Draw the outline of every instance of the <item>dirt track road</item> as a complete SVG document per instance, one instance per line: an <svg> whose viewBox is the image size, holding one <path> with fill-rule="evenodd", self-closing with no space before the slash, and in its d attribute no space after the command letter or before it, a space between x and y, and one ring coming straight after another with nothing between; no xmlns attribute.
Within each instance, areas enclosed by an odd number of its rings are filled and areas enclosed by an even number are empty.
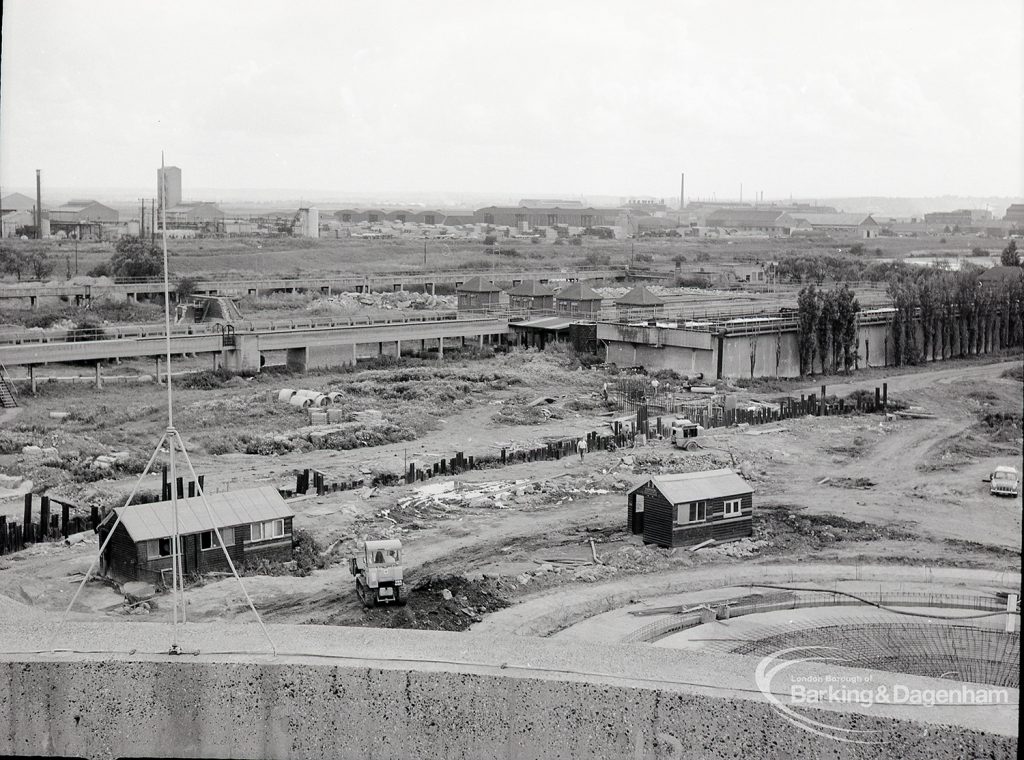
<svg viewBox="0 0 1024 760"><path fill-rule="evenodd" d="M998 378L1005 371L1021 364L1020 360L997 363L938 369L934 368L893 375L861 380L854 379L847 382L826 381L828 393L844 394L857 390L872 390L887 382L889 393L918 389L928 385L941 384L972 379L989 379ZM796 389L789 393L808 394L820 392L821 383Z"/></svg>

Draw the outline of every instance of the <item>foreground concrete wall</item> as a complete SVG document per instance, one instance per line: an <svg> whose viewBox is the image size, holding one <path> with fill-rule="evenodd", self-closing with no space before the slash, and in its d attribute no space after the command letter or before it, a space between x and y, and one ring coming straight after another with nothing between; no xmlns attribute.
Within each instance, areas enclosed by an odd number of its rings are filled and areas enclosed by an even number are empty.
<svg viewBox="0 0 1024 760"><path fill-rule="evenodd" d="M199 653L173 657L154 653L169 642L169 626L126 624L70 624L72 640L61 643L90 653L0 654L0 754L82 757L329 758L637 758L785 758L792 757L936 759L968 757L1011 758L1017 750L1015 708L987 709L975 715L886 706L849 712L812 711L812 716L835 725L878 731L871 746L846 743L793 728L752 687L756 659L726 655L696 654L641 646L568 646L552 640L409 631L379 631L298 626L271 626L274 636L292 651L275 656L243 653L262 644L249 626L187 626L202 634L182 643L187 652L198 645ZM7 637L17 627L0 625L0 643L27 639ZM907 676L912 685L945 683ZM902 676L875 673L885 683ZM108 642L120 652L97 652Z"/></svg>

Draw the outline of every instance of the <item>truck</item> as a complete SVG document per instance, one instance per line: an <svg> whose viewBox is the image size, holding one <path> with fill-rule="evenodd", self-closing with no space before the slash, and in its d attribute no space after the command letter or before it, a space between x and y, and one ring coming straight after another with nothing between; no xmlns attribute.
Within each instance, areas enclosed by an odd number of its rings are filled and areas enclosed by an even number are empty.
<svg viewBox="0 0 1024 760"><path fill-rule="evenodd" d="M671 434L671 443L677 448L688 450L694 450L701 447L696 440L698 433L699 426L688 419L682 419L678 418L672 421Z"/></svg>
<svg viewBox="0 0 1024 760"><path fill-rule="evenodd" d="M1020 480L1016 467L1010 466L997 466L991 475L990 480L990 495L1007 496L1015 497L1019 495L1020 489Z"/></svg>
<svg viewBox="0 0 1024 760"><path fill-rule="evenodd" d="M364 541L358 556L350 558L350 572L355 577L356 593L365 607L374 607L381 604L392 604L403 607L407 602L408 594L404 583L402 562L402 545L400 540L370 540Z"/></svg>

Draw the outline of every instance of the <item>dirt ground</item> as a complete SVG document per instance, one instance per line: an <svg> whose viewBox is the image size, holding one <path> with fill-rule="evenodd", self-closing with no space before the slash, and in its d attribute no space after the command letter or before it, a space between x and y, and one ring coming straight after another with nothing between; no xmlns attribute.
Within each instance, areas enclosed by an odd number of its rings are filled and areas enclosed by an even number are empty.
<svg viewBox="0 0 1024 760"><path fill-rule="evenodd" d="M265 621L464 630L494 611L551 590L614 582L627 577L756 563L889 563L1020 571L1021 501L991 497L984 479L998 463L1020 466L1022 382L1002 375L1020 362L946 364L888 378L890 395L908 404L916 419L866 415L788 420L781 424L709 431L697 452L677 451L661 440L636 448L471 472L416 486L383 486L295 499L295 528L316 540L316 567L299 573L287 566L243 579ZM477 455L603 429L607 420L598 397L603 371L575 369L562 355L535 352L445 362L446 380L420 364L295 378L271 378L179 391L178 405L193 461L213 491L263 483L290 487L299 468L315 467L343 478L401 471L412 459L423 463L461 451ZM755 488L756 517L754 538L692 552L647 546L625 531L626 491L645 474L734 466ZM266 453L214 453L212 442L259 421L261 429L290 441L307 425L303 415L274 406L271 390L299 386L348 388L353 415L374 411L395 421L432 409L434 422L413 430L413 438L342 450L301 447ZM0 431L83 451L128 448L135 460L151 451L161 415L158 390L149 398L78 388L60 394L60 403L82 415L70 423L49 418L55 396L31 401ZM53 613L64 610L95 555L94 539L70 545L45 544L0 559L0 593L13 603ZM406 608L365 609L358 603L345 559L367 538L398 537L403 541L412 599ZM185 593L189 620L244 620L251 615L238 584L231 577L197 580ZM19 453L0 454L0 473L62 478L60 487L87 502L125 493L134 481L131 473L89 483L75 481L75 470L34 464ZM114 585L94 580L86 585L74 614L88 618L171 619L170 598L160 594L145 608L126 609L123 596ZM509 425L495 419L501 408L544 396L557 398L538 424ZM873 377L829 386L838 394L882 382ZM0 504L12 516L20 514L20 498ZM453 382L450 398L435 395Z"/></svg>

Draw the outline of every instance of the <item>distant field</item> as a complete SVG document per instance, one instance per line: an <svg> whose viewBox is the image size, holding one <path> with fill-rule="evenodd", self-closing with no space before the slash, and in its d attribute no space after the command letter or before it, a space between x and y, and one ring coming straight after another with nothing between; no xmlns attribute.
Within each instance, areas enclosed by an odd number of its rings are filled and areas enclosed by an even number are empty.
<svg viewBox="0 0 1024 760"><path fill-rule="evenodd" d="M808 240L798 238L693 240L687 239L646 239L622 241L587 240L582 246L555 245L550 240L534 244L525 239L500 241L499 248L515 250L513 254L500 256L486 254L482 242L427 240L425 267L423 239L373 240L324 238L316 241L287 238L268 239L242 238L168 241L172 273L199 277L226 276L249 277L331 273L364 274L402 270L418 270L568 268L608 263L621 266L628 264L635 254L653 259L645 264L659 268L673 268L676 256L683 255L691 265L699 254L706 254L709 262L749 262L781 259L791 255L837 254L858 243L864 246L863 256L905 257L915 255L968 255L976 245L996 255L1004 245L1001 241L949 235L944 244L937 238L903 238ZM74 273L76 248L72 241L49 241L43 244L14 240L4 244L46 249L57 261L53 277L62 280L69 266ZM82 243L77 246L77 267L81 275L109 259L113 252L113 243Z"/></svg>

